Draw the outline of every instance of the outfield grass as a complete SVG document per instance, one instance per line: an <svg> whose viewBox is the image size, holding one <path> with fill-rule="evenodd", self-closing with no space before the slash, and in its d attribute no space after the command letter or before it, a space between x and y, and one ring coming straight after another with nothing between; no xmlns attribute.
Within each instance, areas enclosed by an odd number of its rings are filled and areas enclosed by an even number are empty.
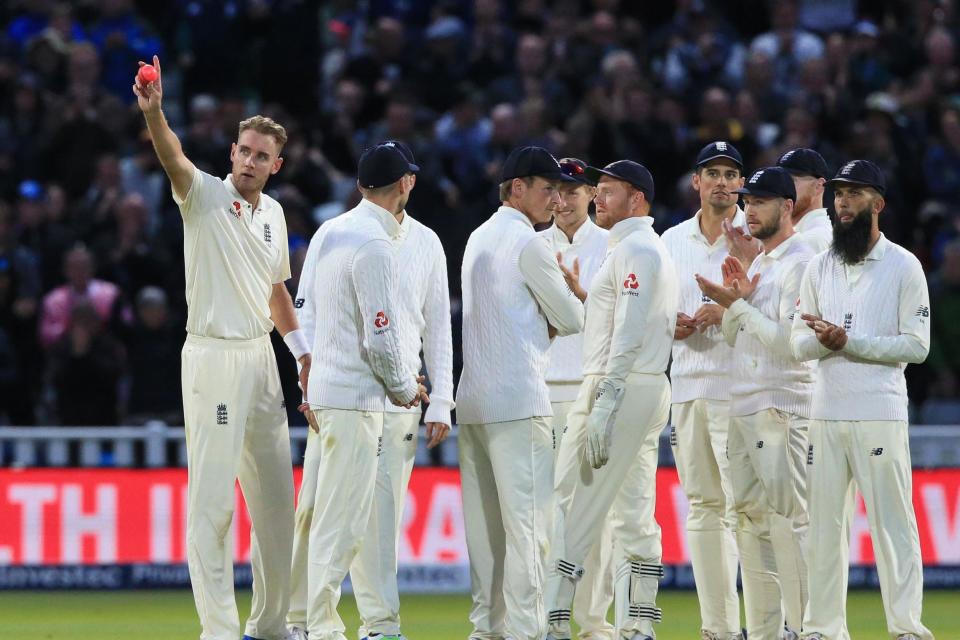
<svg viewBox="0 0 960 640"><path fill-rule="evenodd" d="M87 592L0 592L0 640L196 640L200 635L190 591L171 591ZM403 601L403 632L412 640L465 640L470 629L467 619L469 600L466 596L404 596ZM692 640L698 637L699 617L695 595L689 592L665 592L657 599L664 612L664 622L657 627L659 640ZM852 592L848 607L849 625L853 640L888 640L879 592ZM931 592L925 595L924 621L939 640L960 639L960 616L956 616L960 598L960 592ZM357 615L352 597L347 595L340 608L350 637L355 638ZM243 614L249 610L250 593L245 591L238 594L240 610Z"/></svg>

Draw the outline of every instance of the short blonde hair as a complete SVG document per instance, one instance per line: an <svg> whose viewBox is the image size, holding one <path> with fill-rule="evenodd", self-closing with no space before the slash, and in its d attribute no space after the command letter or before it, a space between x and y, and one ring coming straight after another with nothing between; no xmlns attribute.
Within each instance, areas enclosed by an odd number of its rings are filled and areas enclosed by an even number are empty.
<svg viewBox="0 0 960 640"><path fill-rule="evenodd" d="M501 202L507 202L512 195L512 190L513 178L500 183L499 188L499 197ZM529 188L533 183L533 177L529 176L520 178Z"/></svg>
<svg viewBox="0 0 960 640"><path fill-rule="evenodd" d="M280 149L286 144L288 137L284 127L270 118L262 115L256 115L240 122L238 135L247 130L252 130L258 133L273 137Z"/></svg>

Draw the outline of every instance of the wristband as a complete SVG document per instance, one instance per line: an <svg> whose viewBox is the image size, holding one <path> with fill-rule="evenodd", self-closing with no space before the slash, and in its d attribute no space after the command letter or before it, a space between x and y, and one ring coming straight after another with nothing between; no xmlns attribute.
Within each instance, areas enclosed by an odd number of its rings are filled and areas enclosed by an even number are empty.
<svg viewBox="0 0 960 640"><path fill-rule="evenodd" d="M295 329L284 336L283 339L289 350L297 362L302 357L310 352L309 346L301 329Z"/></svg>

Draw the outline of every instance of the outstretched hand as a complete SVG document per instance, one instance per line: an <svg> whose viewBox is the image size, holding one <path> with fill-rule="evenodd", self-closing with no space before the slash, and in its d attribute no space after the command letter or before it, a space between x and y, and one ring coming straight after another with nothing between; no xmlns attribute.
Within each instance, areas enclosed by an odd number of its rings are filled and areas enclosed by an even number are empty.
<svg viewBox="0 0 960 640"><path fill-rule="evenodd" d="M162 98L162 75L158 56L154 55L152 64L158 74L156 80L148 83L143 82L138 73L135 78L132 88L134 94L137 98L139 108L145 113L154 113L160 110ZM146 65L144 61L139 61L139 66L142 67Z"/></svg>

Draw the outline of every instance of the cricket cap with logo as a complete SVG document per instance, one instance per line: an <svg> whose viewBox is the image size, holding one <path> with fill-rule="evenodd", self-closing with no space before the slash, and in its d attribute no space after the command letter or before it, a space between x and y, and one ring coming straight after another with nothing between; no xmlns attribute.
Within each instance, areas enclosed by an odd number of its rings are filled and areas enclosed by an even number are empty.
<svg viewBox="0 0 960 640"><path fill-rule="evenodd" d="M741 188L732 191L736 193L760 197L772 197L790 199L796 201L796 192L794 182L789 172L780 166L773 166L760 169L753 173Z"/></svg>
<svg viewBox="0 0 960 640"><path fill-rule="evenodd" d="M643 193L648 202L652 202L655 194L655 189L653 176L645 166L632 160L619 160L607 165L603 168L589 167L587 171L587 177L597 182L605 175L628 183Z"/></svg>
<svg viewBox="0 0 960 640"><path fill-rule="evenodd" d="M820 153L810 148L797 148L786 152L777 160L777 165L785 169L791 174L797 176L810 176L818 178L826 178L828 175L828 170L826 162Z"/></svg>
<svg viewBox="0 0 960 640"><path fill-rule="evenodd" d="M843 165L835 176L830 182L835 186L839 184L846 183L863 185L873 188L882 195L885 193L886 185L886 180L882 170L877 165L870 161L866 160L853 160Z"/></svg>
<svg viewBox="0 0 960 640"><path fill-rule="evenodd" d="M511 152L503 163L501 175L501 183L517 178L534 177L540 177L550 181L575 182L577 181L563 172L557 159L546 149L536 146L517 147Z"/></svg>
<svg viewBox="0 0 960 640"><path fill-rule="evenodd" d="M733 144L725 141L715 141L708 144L701 149L697 156L696 163L696 167L701 167L714 160L722 158L733 161L742 171L743 165L743 161L740 153Z"/></svg>
<svg viewBox="0 0 960 640"><path fill-rule="evenodd" d="M387 142L368 149L361 155L358 166L358 182L361 187L368 188L377 188L392 184L408 173L414 173L419 171L419 167L408 160L396 142Z"/></svg>

